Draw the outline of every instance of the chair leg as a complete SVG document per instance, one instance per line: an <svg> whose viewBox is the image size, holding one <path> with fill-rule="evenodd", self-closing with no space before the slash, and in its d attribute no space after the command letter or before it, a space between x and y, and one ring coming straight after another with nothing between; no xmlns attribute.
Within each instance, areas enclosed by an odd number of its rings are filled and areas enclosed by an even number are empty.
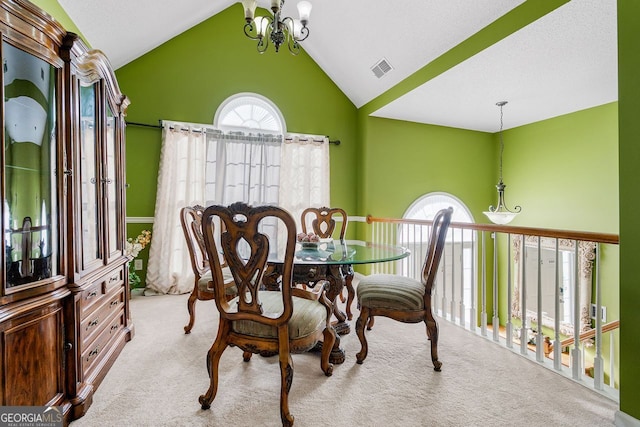
<svg viewBox="0 0 640 427"><path fill-rule="evenodd" d="M375 319L374 316L371 316L368 321L367 326L367 330L371 330L373 328L374 324L375 321L373 320Z"/></svg>
<svg viewBox="0 0 640 427"><path fill-rule="evenodd" d="M189 315L189 323L184 328L186 334L190 334L190 333L195 321L195 304L197 300L197 289L194 289L189 298L187 302L187 307ZM197 283L195 286L197 287Z"/></svg>
<svg viewBox="0 0 640 427"><path fill-rule="evenodd" d="M321 353L321 368L326 376L331 376L333 371L333 364L330 363L329 360L336 338L336 334L334 328L330 326L326 328L323 332L323 341Z"/></svg>
<svg viewBox="0 0 640 427"><path fill-rule="evenodd" d="M207 392L199 397L199 401L202 409L209 409L212 402L216 396L218 383L218 368L220 359L228 344L225 336L222 335L221 331L224 327L222 324L219 329L218 336L207 354L207 367L210 378L210 384Z"/></svg>
<svg viewBox="0 0 640 427"><path fill-rule="evenodd" d="M361 349L356 355L356 362L361 365L366 358L368 351L368 344L365 335L365 325L368 323L370 310L367 306L362 306L360 310L360 315L356 322L356 332L361 344Z"/></svg>
<svg viewBox="0 0 640 427"><path fill-rule="evenodd" d="M293 427L294 419L289 410L288 403L288 397L293 378L293 363L289 349L288 334L287 332L281 333L283 331L279 331L279 358L281 377L281 388L280 405L281 419L283 427ZM286 329L287 325L284 326Z"/></svg>
<svg viewBox="0 0 640 427"><path fill-rule="evenodd" d="M438 334L439 334L437 322L433 319L434 320L429 320L425 319L426 326L427 330L427 336L431 343L431 356L435 371L441 371L442 362L438 361L437 343L438 345Z"/></svg>

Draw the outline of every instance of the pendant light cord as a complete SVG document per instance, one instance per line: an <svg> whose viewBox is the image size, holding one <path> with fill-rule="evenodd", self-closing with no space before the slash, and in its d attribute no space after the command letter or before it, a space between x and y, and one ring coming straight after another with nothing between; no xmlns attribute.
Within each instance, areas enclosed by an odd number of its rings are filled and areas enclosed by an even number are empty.
<svg viewBox="0 0 640 427"><path fill-rule="evenodd" d="M500 107L500 128L499 132L500 146L500 152L499 173L500 181L502 184L502 178L503 154L504 148L503 137L502 132L503 134L503 106L508 102L506 101L502 101L495 104Z"/></svg>

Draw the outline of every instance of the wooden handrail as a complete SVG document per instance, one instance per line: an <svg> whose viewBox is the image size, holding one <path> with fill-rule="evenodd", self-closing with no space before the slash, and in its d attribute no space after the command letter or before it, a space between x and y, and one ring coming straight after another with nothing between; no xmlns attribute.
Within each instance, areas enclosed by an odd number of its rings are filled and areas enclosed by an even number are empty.
<svg viewBox="0 0 640 427"><path fill-rule="evenodd" d="M452 222L449 228L466 229L481 231L486 231L522 235L529 235L553 238L584 241L611 244L619 244L619 234L564 230L516 226L509 226L501 225ZM369 224L376 222L403 224L431 225L432 221L428 220L414 220L394 218L387 218L375 217L368 215L366 220Z"/></svg>
<svg viewBox="0 0 640 427"><path fill-rule="evenodd" d="M609 332L615 329L619 328L620 322L621 321L617 320L606 324L602 326L602 333ZM595 335L596 329L594 328L580 334L579 339L580 342L586 339L593 338ZM561 348L574 344L574 337L563 340L560 344Z"/></svg>

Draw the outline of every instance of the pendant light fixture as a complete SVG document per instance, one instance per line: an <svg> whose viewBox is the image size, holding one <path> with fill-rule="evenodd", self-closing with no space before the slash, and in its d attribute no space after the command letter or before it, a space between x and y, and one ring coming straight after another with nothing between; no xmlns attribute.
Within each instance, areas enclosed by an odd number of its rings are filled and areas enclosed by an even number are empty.
<svg viewBox="0 0 640 427"><path fill-rule="evenodd" d="M503 137L503 108L507 103L507 101L500 101L495 104L500 107L500 128L499 133L500 147L499 170L499 181L496 186L498 193L498 204L496 207L492 206L489 207L489 211L484 212L491 222L502 225L510 223L521 210L521 206L515 206L513 211L507 208L504 199L504 191L506 186L503 182L502 171L504 146Z"/></svg>

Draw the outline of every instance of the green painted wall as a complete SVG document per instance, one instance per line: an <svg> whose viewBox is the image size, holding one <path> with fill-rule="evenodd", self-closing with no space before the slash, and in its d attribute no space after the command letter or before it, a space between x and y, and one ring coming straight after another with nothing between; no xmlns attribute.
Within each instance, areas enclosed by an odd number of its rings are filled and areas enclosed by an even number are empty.
<svg viewBox="0 0 640 427"><path fill-rule="evenodd" d="M640 111L640 79L637 74L640 69L640 52L637 47L640 36L640 27L638 23L640 16L640 2L618 0L618 33L619 135L620 229L620 273L621 369L623 376L620 388L620 410L640 421L640 364L637 363L640 352L640 333L638 327L640 323L640 281L637 269L639 254L638 243L640 239L640 224L638 220L638 213L640 209L639 173L640 163L640 145L638 137L640 133L640 121L637 116Z"/></svg>
<svg viewBox="0 0 640 427"><path fill-rule="evenodd" d="M495 143L492 134L430 125L372 117L367 119L367 136L361 149L362 175L358 193L361 213L385 217L401 217L412 202L423 194L437 191L450 193L464 201L478 222L483 222L482 210L486 210L493 196Z"/></svg>
<svg viewBox="0 0 640 427"><path fill-rule="evenodd" d="M509 207L518 204L522 206L522 212L511 224L608 233L618 233L618 156L617 103L608 104L505 131L504 136L503 177L507 187L505 195Z"/></svg>

